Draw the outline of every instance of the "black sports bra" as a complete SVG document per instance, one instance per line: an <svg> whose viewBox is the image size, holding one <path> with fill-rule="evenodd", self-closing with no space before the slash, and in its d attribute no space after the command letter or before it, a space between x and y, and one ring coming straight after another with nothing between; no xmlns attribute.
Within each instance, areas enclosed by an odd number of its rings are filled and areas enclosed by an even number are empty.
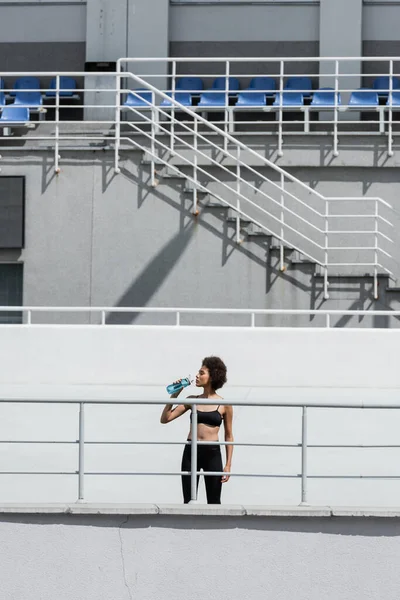
<svg viewBox="0 0 400 600"><path fill-rule="evenodd" d="M222 423L222 416L218 409L220 405L219 404L216 410L212 411L203 411L197 410L197 418L198 424L204 424L211 427L220 427ZM192 420L192 414L191 412L190 420Z"/></svg>

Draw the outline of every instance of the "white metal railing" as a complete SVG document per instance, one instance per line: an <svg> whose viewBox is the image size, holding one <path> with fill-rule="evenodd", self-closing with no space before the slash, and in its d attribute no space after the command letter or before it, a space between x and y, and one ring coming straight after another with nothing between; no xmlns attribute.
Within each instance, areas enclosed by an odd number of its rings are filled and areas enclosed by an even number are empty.
<svg viewBox="0 0 400 600"><path fill-rule="evenodd" d="M185 403L192 406L191 441L176 442L151 440L91 441L86 439L85 430L85 405L164 405L166 400L108 400L66 399L44 400L40 398L33 398L29 400L11 399L0 396L0 404L74 404L79 406L79 440L27 440L5 439L0 440L0 444L24 445L47 444L77 444L79 449L77 469L69 471L26 471L4 470L0 471L0 477L6 475L50 475L54 476L77 475L78 499L81 502L85 500L85 478L92 476L174 476L191 475L191 502L197 502L197 475L223 476L224 472L211 472L203 473L197 470L197 446L210 444L222 446L231 445L240 447L299 448L301 452L301 473L282 474L276 473L232 472L230 476L234 477L284 479L301 479L301 505L308 505L307 481L311 479L349 479L400 480L400 475L389 476L380 474L368 475L355 474L349 475L310 474L308 470L307 448L384 448L388 449L399 448L400 445L386 444L347 444L343 445L319 444L308 444L308 411L313 408L335 409L339 408L352 409L370 409L391 410L400 409L400 402L350 401L340 400L336 402L319 400L299 401L294 400L266 401L255 402L244 400L227 401L221 400L220 405L271 407L290 407L302 408L301 441L295 444L273 443L221 442L205 442L197 439L197 404L191 399L185 399ZM85 448L90 445L162 445L191 444L191 471L153 471L149 472L137 471L122 472L118 471L105 472L99 471L86 471L85 466ZM215 400L202 399L201 405L215 404ZM10 452L9 461L13 460Z"/></svg>
<svg viewBox="0 0 400 600"><path fill-rule="evenodd" d="M270 57L243 58L221 57L133 58L121 58L118 62L118 69L129 66L135 73L143 73L142 78L157 86L157 81L164 81L163 90L174 94L177 90L177 80L184 76L199 76L205 83L206 90L197 90L197 97L204 91L208 94L221 94L220 90L209 89L217 76L226 79L225 95L227 100L223 107L192 107L208 114L210 119L217 112L224 112L223 126L232 132L241 125L240 132L246 135L278 135L278 154L282 156L284 135L327 134L327 129L333 140L332 152L336 157L339 152L339 136L366 134L376 134L386 136L388 156L393 156L393 138L400 134L400 128L394 125L393 114L399 112L400 107L397 94L398 87L393 88L393 80L400 78L398 67L399 57ZM247 86L252 77L272 77L277 84L275 90L269 91L269 99L265 104L256 106L235 106L237 92L229 92L228 82L230 77L238 78L242 82L242 90L249 94L260 93L256 89L248 91ZM380 100L377 104L354 105L350 103L351 94L359 88L371 88L374 78L388 76L387 89L379 89ZM312 98L317 89L330 87L334 93L333 102L328 106L313 105ZM289 77L310 77L314 89L287 89L286 84ZM288 96L302 92L306 97L303 103L296 106L288 106L283 103L282 91ZM253 112L261 116L272 115L275 121L266 123L265 119L239 121L237 116L246 112ZM302 127L294 128L286 123L283 116L287 113L297 113L297 122L302 119ZM370 114L375 113L376 119L360 121L360 113ZM317 121L311 121L311 114L317 115ZM228 102L229 97L234 102Z"/></svg>
<svg viewBox="0 0 400 600"><path fill-rule="evenodd" d="M400 310L355 310L337 309L333 310L323 309L250 309L220 308L157 307L66 307L0 306L0 323L3 314L8 313L26 315L25 321L21 322L24 326L34 326L33 317L40 315L82 314L98 316L99 320L95 323L90 323L90 326L110 326L107 322L107 317L112 314L122 314L137 315L144 314L173 316L173 324L178 327L182 326L182 315L199 315L218 316L223 315L241 317L247 317L247 325L240 324L237 326L260 327L265 327L269 325L257 325L257 317L278 316L286 317L290 316L307 317L320 317L324 327L330 328L335 318L347 316L360 318L365 317L375 318L380 317L386 317L392 319L400 320ZM42 325L47 322L42 320L38 325ZM11 322L10 326L18 324ZM55 324L52 319L51 324ZM159 321L156 326L160 326ZM200 326L205 326L202 322Z"/></svg>
<svg viewBox="0 0 400 600"><path fill-rule="evenodd" d="M373 269L374 297L378 298L378 279L379 269L391 276L392 272L384 263L393 256L382 247L381 240L392 243L392 239L382 231L381 226L392 227L391 222L380 214L382 207L389 209L393 208L380 198L333 198L325 197L225 131L221 131L217 126L136 75L121 73L120 80L127 80L151 92L152 100L142 100L152 115L146 116L142 109L126 106L127 110L143 120L150 127L150 131L145 131L142 124L130 120L124 123L147 141L124 136L135 147L147 153L150 158L152 184L156 185L156 165L160 163L193 184L193 213L198 214L198 191L204 191L236 212L236 241L240 243L241 219L248 219L268 234L273 236L280 242L280 269L285 270L285 246L289 246L323 267L324 271L324 296L328 299L328 269L334 267L369 267ZM199 148L199 141L212 149L220 151L236 165L234 186L226 183L221 176L214 175L207 167L199 165L199 159L206 159L208 163L231 175L231 169ZM354 202L372 203L373 209L371 213L338 213L331 207L341 201L347 201L349 209ZM279 174L280 185L241 158L246 152L267 167ZM116 108L116 118L115 170L119 173L119 154L121 134L120 108ZM339 236L357 236L364 241L368 235L372 242L349 245L335 243ZM218 145L199 132L202 124L222 137L222 145ZM270 192L266 193L243 176L245 170L269 186ZM352 229L339 229L334 225L341 219L351 219ZM175 114L179 110L193 118L193 123L189 125L182 122ZM218 193L200 181L201 176L219 184ZM191 133L192 138L186 141L177 131L178 127L183 128ZM190 167L190 173L172 163L174 158L179 158L185 167ZM374 224L367 229L356 226L367 219ZM158 97L163 101L167 100L172 105L170 110L159 105ZM256 192L260 198L256 204L247 194ZM139 98L139 92L126 88L124 92ZM287 183L297 186L296 194L287 190ZM348 252L357 252L357 260L351 260L348 256ZM182 147L192 153L193 159L183 153ZM305 191L309 197L307 201L303 201L300 196ZM116 93L116 103L120 99L123 87ZM168 142L158 136L160 132L170 138ZM359 258L359 252L374 259ZM340 258L345 251L346 259ZM332 252L336 258L332 261Z"/></svg>

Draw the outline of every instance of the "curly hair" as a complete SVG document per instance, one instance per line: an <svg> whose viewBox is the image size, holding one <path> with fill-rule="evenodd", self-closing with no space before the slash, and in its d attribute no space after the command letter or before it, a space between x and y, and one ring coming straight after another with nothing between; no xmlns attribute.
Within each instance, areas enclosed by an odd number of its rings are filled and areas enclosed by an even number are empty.
<svg viewBox="0 0 400 600"><path fill-rule="evenodd" d="M211 356L203 359L202 366L206 367L209 371L212 385L213 389L216 390L222 388L227 381L227 368L225 364L221 358L215 356Z"/></svg>

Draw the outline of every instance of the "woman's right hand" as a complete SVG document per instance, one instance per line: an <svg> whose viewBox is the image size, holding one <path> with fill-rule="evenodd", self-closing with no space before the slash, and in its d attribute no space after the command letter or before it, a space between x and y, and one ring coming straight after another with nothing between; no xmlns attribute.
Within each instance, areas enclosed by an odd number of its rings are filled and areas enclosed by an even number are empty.
<svg viewBox="0 0 400 600"><path fill-rule="evenodd" d="M182 392L183 388L182 388L170 396L170 398L177 398L180 394ZM173 382L174 385L182 382L182 378L179 379Z"/></svg>

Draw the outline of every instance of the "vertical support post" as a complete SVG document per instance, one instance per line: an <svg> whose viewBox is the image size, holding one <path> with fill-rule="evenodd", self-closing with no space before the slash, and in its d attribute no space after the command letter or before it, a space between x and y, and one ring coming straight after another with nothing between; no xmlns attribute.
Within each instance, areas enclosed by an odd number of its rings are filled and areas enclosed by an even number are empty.
<svg viewBox="0 0 400 600"><path fill-rule="evenodd" d="M116 174L120 173L119 162L120 135L120 114L121 92L121 67L119 59L117 62L116 82L115 87L116 91L115 104L115 133L114 150L115 154L114 159L114 170Z"/></svg>
<svg viewBox="0 0 400 600"><path fill-rule="evenodd" d="M284 214L285 203L284 192L285 182L285 178L283 173L281 173L281 230L280 253L280 270L282 273L285 269L284 256L284 239L285 235L284 226L284 220L285 212Z"/></svg>
<svg viewBox="0 0 400 600"><path fill-rule="evenodd" d="M181 312L177 311L176 316L176 326L179 327L180 325L180 313Z"/></svg>
<svg viewBox="0 0 400 600"><path fill-rule="evenodd" d="M339 60L335 60L335 86L334 109L334 147L333 154L336 158L339 154L338 147L338 120L339 112L338 108L339 94Z"/></svg>
<svg viewBox="0 0 400 600"><path fill-rule="evenodd" d="M237 146L237 156L236 179L236 183L237 197L236 204L238 211L240 210L240 203L241 183L241 166L240 162L241 154L241 150L240 146ZM240 213L241 212L236 212L236 241L239 245L241 241L240 223L241 223L240 217Z"/></svg>
<svg viewBox="0 0 400 600"><path fill-rule="evenodd" d="M251 326L252 328L255 327L255 313L253 312L251 312Z"/></svg>
<svg viewBox="0 0 400 600"><path fill-rule="evenodd" d="M284 62L282 59L280 62L280 72L279 87L280 101L278 115L278 156L283 156L283 90L284 68Z"/></svg>
<svg viewBox="0 0 400 600"><path fill-rule="evenodd" d="M151 186L155 187L156 183L155 160L155 141L156 119L156 113L157 109L155 103L156 99L155 98L155 94L152 90L151 95L151 162L150 166L151 172Z"/></svg>
<svg viewBox="0 0 400 600"><path fill-rule="evenodd" d="M307 505L307 442L307 407L303 405L302 414L302 462L301 485L301 505Z"/></svg>
<svg viewBox="0 0 400 600"><path fill-rule="evenodd" d="M389 62L389 104L388 127L388 155L393 157L393 135L392 137L393 129L393 100L392 96L393 88L393 61L392 58Z"/></svg>
<svg viewBox="0 0 400 600"><path fill-rule="evenodd" d="M175 105L173 101L171 110L171 117L170 140L170 147L172 153L174 151L175 139ZM176 80L176 62L174 59L172 62L172 99L175 100Z"/></svg>
<svg viewBox="0 0 400 600"><path fill-rule="evenodd" d="M84 413L85 406L82 401L79 406L79 450L78 485L78 502L84 501L84 452L85 430L85 411Z"/></svg>
<svg viewBox="0 0 400 600"><path fill-rule="evenodd" d="M228 146L228 142L227 135L229 127L229 86L230 68L230 64L229 60L226 61L225 76L225 112L224 121L225 119L224 126L224 151L227 151Z"/></svg>
<svg viewBox="0 0 400 600"><path fill-rule="evenodd" d="M194 181L193 196L193 213L196 217L199 213L198 208L198 190L197 183L198 181L197 176L198 156L197 158L198 144L198 120L196 115L194 118L194 139L193 144L194 154L194 158L193 163L194 161L193 176Z"/></svg>
<svg viewBox="0 0 400 600"><path fill-rule="evenodd" d="M190 503L197 503L197 420L197 405L193 403L192 408L191 435L191 499Z"/></svg>
<svg viewBox="0 0 400 600"><path fill-rule="evenodd" d="M32 324L32 312L33 311L29 310L27 312L27 324L30 325Z"/></svg>
<svg viewBox="0 0 400 600"><path fill-rule="evenodd" d="M375 238L374 255L374 298L377 300L379 296L378 291L378 223L379 209L378 200L375 200L375 233L374 240Z"/></svg>
<svg viewBox="0 0 400 600"><path fill-rule="evenodd" d="M331 316L328 312L328 314L326 314L326 328L330 328L331 326Z"/></svg>
<svg viewBox="0 0 400 600"><path fill-rule="evenodd" d="M106 311L102 310L101 313L101 325L105 325L106 323Z"/></svg>
<svg viewBox="0 0 400 600"><path fill-rule="evenodd" d="M57 73L56 78L56 90L55 113L55 173L58 174L60 173L59 162L60 157L59 154L59 120L60 98L60 77Z"/></svg>
<svg viewBox="0 0 400 600"><path fill-rule="evenodd" d="M329 250L329 200L326 200L326 205L325 228L325 251L324 255L325 257L324 262L325 260L324 269L324 298L327 299L329 298L328 288L329 284L328 279L328 272Z"/></svg>

